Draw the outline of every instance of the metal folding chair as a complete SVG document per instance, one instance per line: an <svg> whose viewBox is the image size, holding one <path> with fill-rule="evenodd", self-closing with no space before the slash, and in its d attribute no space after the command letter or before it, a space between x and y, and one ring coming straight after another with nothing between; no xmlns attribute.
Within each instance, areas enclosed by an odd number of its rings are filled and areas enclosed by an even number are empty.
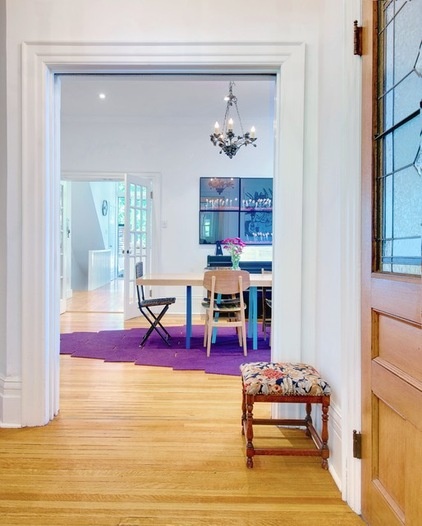
<svg viewBox="0 0 422 526"><path fill-rule="evenodd" d="M143 347L154 330L155 330L166 344L170 346L169 340L171 336L162 324L161 321L163 317L166 313L170 305L175 303L176 297L148 298L146 300L143 285L136 284L139 310L149 323L150 327L142 339L139 347ZM140 278L144 275L143 268L143 262L138 262L135 267L136 278ZM153 312L152 307L163 307L158 313Z"/></svg>

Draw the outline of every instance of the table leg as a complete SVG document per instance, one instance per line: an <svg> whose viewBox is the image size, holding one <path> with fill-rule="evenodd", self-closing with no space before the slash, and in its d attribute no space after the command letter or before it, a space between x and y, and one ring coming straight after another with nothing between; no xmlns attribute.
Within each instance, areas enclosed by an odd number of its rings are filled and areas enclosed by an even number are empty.
<svg viewBox="0 0 422 526"><path fill-rule="evenodd" d="M258 323L257 318L257 287L250 286L249 291L249 298L248 317L249 321L248 326L248 337L253 338L253 350L257 350L257 327Z"/></svg>
<svg viewBox="0 0 422 526"><path fill-rule="evenodd" d="M192 286L187 285L186 294L186 349L190 349L191 342L192 326Z"/></svg>
<svg viewBox="0 0 422 526"><path fill-rule="evenodd" d="M213 345L216 341L217 335L217 327L214 327L212 333L212 341ZM218 302L221 301L222 294L218 294L217 297L216 301ZM215 316L218 320L219 314L219 313L218 312Z"/></svg>

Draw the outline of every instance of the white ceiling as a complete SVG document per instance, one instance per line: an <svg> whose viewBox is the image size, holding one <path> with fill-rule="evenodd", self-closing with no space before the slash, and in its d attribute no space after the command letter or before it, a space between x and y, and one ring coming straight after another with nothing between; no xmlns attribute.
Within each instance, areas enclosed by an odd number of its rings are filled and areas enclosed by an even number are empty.
<svg viewBox="0 0 422 526"><path fill-rule="evenodd" d="M61 109L63 119L95 117L102 118L160 118L161 115L173 118L191 118L193 113L195 118L208 119L212 127L217 119L222 124L226 104L223 97L228 94L229 81L234 81L233 93L238 99L238 105L243 124L246 128L265 117L273 119L274 111L275 76L267 75L252 75L246 76L224 75L61 75L62 92ZM99 99L99 93L104 93L107 97L103 100Z"/></svg>

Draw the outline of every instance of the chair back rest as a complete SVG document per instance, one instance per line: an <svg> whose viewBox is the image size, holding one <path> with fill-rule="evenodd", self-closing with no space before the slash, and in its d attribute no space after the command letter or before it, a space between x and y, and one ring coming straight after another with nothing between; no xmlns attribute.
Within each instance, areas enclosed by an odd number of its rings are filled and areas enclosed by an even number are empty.
<svg viewBox="0 0 422 526"><path fill-rule="evenodd" d="M137 262L135 266L135 277L138 278L142 277L144 275L143 268L143 262ZM143 286L136 285L137 294L138 300L138 304L145 299Z"/></svg>
<svg viewBox="0 0 422 526"><path fill-rule="evenodd" d="M250 276L247 271L239 270L209 270L204 273L203 285L206 290L214 292L214 294L238 294L249 288L250 284Z"/></svg>

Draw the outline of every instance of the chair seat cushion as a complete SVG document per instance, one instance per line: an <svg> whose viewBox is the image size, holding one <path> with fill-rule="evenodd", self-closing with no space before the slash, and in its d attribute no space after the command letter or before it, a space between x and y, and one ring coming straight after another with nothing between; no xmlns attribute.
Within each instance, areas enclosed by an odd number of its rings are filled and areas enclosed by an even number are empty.
<svg viewBox="0 0 422 526"><path fill-rule="evenodd" d="M329 384L321 377L317 370L308 364L300 363L278 362L255 362L251 363L245 363L240 366L244 392L253 395L308 396L307 395L315 396L330 395L331 391Z"/></svg>
<svg viewBox="0 0 422 526"><path fill-rule="evenodd" d="M176 299L175 297L166 297L164 298L154 298L142 300L140 303L141 306L149 307L154 306L160 306L168 304L169 305L175 303Z"/></svg>

